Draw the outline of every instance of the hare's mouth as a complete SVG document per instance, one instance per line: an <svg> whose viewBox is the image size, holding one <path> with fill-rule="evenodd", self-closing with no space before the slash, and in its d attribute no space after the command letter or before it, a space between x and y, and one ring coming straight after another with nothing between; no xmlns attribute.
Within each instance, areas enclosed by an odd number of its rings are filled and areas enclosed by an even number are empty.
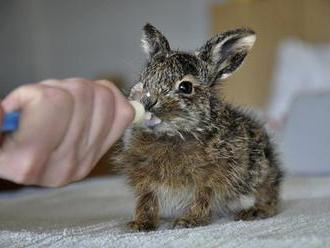
<svg viewBox="0 0 330 248"><path fill-rule="evenodd" d="M153 127L160 124L162 122L160 118L159 118L154 114L150 112L146 112L145 117L145 122L144 122L146 126L151 127Z"/></svg>

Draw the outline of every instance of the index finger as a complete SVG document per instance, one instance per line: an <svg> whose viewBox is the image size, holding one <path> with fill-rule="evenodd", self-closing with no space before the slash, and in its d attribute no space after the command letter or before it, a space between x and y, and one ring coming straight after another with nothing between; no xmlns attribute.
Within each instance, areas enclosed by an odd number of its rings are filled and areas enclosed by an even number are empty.
<svg viewBox="0 0 330 248"><path fill-rule="evenodd" d="M130 125L134 118L134 110L132 106L130 104L128 100L115 85L110 82L106 80L99 80L94 82L105 87L112 91L114 98L114 106L112 106L114 109L114 117L111 128L110 133L108 137L108 143L110 146L118 140L123 133L126 128Z"/></svg>

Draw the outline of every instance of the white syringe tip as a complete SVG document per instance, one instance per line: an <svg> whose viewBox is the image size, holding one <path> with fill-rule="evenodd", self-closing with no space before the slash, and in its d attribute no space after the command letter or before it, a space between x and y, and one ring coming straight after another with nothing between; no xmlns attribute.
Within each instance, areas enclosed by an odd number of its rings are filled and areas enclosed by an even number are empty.
<svg viewBox="0 0 330 248"><path fill-rule="evenodd" d="M134 109L135 114L134 119L132 123L134 124L141 123L144 121L145 117L145 111L144 107L140 102L136 101L129 101L129 102Z"/></svg>

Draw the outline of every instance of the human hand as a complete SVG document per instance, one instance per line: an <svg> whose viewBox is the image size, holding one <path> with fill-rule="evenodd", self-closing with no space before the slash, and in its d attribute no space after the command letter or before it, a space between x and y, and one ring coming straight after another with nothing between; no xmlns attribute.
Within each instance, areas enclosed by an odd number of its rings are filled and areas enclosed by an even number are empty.
<svg viewBox="0 0 330 248"><path fill-rule="evenodd" d="M64 80L47 80L40 83L22 86L11 93L1 103L4 112L21 111L20 128L14 133L3 135L0 147L0 177L21 184L57 187L83 178L89 173L99 160L121 135L133 119L134 115L133 109L127 100L113 84L105 80L97 81L92 81L84 79L68 79ZM0 120L2 115L0 107Z"/></svg>

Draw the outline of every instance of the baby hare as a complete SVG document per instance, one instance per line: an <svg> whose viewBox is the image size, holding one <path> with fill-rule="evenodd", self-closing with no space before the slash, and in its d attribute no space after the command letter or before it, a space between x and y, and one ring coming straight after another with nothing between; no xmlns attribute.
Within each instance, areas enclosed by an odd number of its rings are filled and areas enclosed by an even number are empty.
<svg viewBox="0 0 330 248"><path fill-rule="evenodd" d="M270 138L261 124L241 110L223 101L218 93L221 82L239 68L257 38L251 29L238 29L219 34L207 41L205 45L193 53L189 53L172 50L166 38L153 25L147 24L144 26L143 47L149 58L137 84L131 90L130 99L141 101L149 113L149 117L143 125L133 126L127 130L123 139L123 148L115 158L128 177L130 183L135 189L137 201L134 220L129 223L130 228L141 231L153 230L158 227L160 217L174 217L174 227L194 227L210 223L213 216L229 216L236 220L250 220L271 217L279 211L279 190L282 174Z"/></svg>

